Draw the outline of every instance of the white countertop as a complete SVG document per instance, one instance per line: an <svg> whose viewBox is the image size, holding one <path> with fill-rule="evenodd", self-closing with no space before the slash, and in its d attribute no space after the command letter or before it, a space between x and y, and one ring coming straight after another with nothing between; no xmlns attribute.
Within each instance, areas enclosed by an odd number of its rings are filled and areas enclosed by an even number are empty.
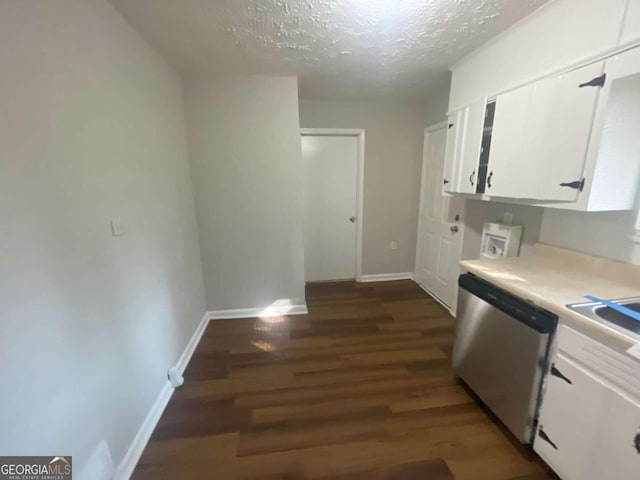
<svg viewBox="0 0 640 480"><path fill-rule="evenodd" d="M536 244L532 253L526 256L491 260L469 260L460 262L462 269L474 274L519 297L529 300L539 306L559 316L561 322L618 350L625 350L637 343L637 337L625 334L566 308L567 304L587 302L583 295L592 295L605 299L614 299L640 296L640 266L592 256L543 244Z"/></svg>

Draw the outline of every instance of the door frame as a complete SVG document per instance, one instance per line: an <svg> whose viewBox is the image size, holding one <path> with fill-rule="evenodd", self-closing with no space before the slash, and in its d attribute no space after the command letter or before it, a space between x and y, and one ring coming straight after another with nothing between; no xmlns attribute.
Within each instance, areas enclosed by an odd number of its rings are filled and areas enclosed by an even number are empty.
<svg viewBox="0 0 640 480"><path fill-rule="evenodd" d="M300 136L330 136L353 137L357 138L357 161L356 184L356 234L355 267L355 278L357 282L362 282L362 251L363 237L364 181L365 157L365 129L339 128L300 128Z"/></svg>
<svg viewBox="0 0 640 480"><path fill-rule="evenodd" d="M424 137L421 167L418 222L416 236L416 251L414 269L414 279L417 279L419 264L423 254L422 249L421 235L424 225L424 211L425 207L423 200L426 188L426 174L427 150L430 135L434 132L447 127L449 121L444 121L427 127L424 131ZM449 310L455 318L457 310L457 305L458 289L455 290L451 306L447 306L445 303L415 280L417 284L439 303ZM464 241L465 226L464 219L464 203L461 209L461 220L459 224L459 234L461 237L460 245L458 251L453 252L458 262L461 260ZM442 195L448 197L455 198L454 196L446 194L441 190ZM442 189L442 183L440 185Z"/></svg>

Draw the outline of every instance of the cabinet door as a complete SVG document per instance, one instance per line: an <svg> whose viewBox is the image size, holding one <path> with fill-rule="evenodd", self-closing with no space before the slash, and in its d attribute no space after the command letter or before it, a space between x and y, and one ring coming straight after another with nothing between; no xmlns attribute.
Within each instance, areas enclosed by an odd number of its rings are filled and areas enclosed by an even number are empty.
<svg viewBox="0 0 640 480"><path fill-rule="evenodd" d="M625 480L640 478L640 405L613 390L608 390L606 398L607 409L605 413L600 419L598 432L590 453L592 460L589 471L589 479Z"/></svg>
<svg viewBox="0 0 640 480"><path fill-rule="evenodd" d="M606 82L599 95L589 148L587 177L591 182L587 184L589 195L589 208L596 210L630 210L634 208L640 175L640 46L606 60Z"/></svg>
<svg viewBox="0 0 640 480"><path fill-rule="evenodd" d="M529 171L535 167L523 157L522 143L526 137L527 116L531 105L533 90L533 85L526 86L498 96L496 100L494 124L491 138L489 162L485 193L490 196L517 198L530 177ZM525 169L524 173L521 169Z"/></svg>
<svg viewBox="0 0 640 480"><path fill-rule="evenodd" d="M582 182L584 170L598 97L601 90L601 85L590 86L586 85L603 74L604 62L599 62L561 75L543 80L539 84L534 99L531 128L531 139L540 145L530 145L529 152L536 156L530 160L539 166L534 177L537 198L544 200L575 201L580 193L580 189L569 186L574 182Z"/></svg>
<svg viewBox="0 0 640 480"><path fill-rule="evenodd" d="M628 4L623 27L621 39L621 43L626 43L640 39L640 0L628 0Z"/></svg>
<svg viewBox="0 0 640 480"><path fill-rule="evenodd" d="M545 201L575 201L579 193L577 185L582 179L597 99L600 87L583 85L602 75L603 63L599 62L558 76L547 78L496 97L496 114L491 142L491 152L489 160L489 176L486 193L491 196L533 199Z"/></svg>
<svg viewBox="0 0 640 480"><path fill-rule="evenodd" d="M448 114L448 125L445 152L445 161L443 173L443 191L449 193L457 193L457 180L459 169L459 164L461 156L462 146L466 115L466 109L462 109Z"/></svg>
<svg viewBox="0 0 640 480"><path fill-rule="evenodd" d="M475 194L478 180L478 172L486 103L486 98L465 108L464 129L462 134L460 156L457 160L458 164L458 168L454 170L457 174L454 184L455 192L460 193Z"/></svg>
<svg viewBox="0 0 640 480"><path fill-rule="evenodd" d="M590 466L594 459L590 458L592 446L598 433L598 426L605 410L608 392L608 388L596 378L572 362L561 354L557 354L553 359L552 369L547 378L547 384L540 412L538 431L534 441L534 449L560 476L564 480L585 480L590 477L589 472Z"/></svg>

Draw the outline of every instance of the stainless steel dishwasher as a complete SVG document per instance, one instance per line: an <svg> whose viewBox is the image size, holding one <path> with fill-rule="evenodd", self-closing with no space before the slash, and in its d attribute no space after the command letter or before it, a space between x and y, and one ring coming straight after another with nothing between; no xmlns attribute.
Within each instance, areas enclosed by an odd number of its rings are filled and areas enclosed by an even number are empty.
<svg viewBox="0 0 640 480"><path fill-rule="evenodd" d="M470 274L459 276L459 289L456 332L453 354L453 369L521 442L528 444L532 443L543 375L546 367L550 338L557 326L557 317Z"/></svg>

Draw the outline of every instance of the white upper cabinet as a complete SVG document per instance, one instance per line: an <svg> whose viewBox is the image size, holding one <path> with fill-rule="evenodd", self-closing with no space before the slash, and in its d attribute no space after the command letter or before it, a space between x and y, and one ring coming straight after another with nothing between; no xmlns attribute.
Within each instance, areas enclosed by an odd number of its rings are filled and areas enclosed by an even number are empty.
<svg viewBox="0 0 640 480"><path fill-rule="evenodd" d="M455 183L455 191L459 193L475 194L477 190L482 134L485 115L485 109L486 101L484 99L465 108L466 113L461 152L462 154L456 174Z"/></svg>
<svg viewBox="0 0 640 480"><path fill-rule="evenodd" d="M451 142L447 193L483 194L484 198L516 201L558 208L588 211L628 210L634 208L640 176L640 46L600 61L557 75L550 76L502 94L487 102L485 98L452 114Z"/></svg>
<svg viewBox="0 0 640 480"><path fill-rule="evenodd" d="M633 93L632 78L621 82L620 65L640 75L640 46L628 51L623 50L640 43L640 0L609 0L604 8L601 0L558 0L548 3L453 66L449 109L462 115L452 138L457 149L451 151L447 193L479 195L483 199L585 211L628 210L634 207L640 173L640 158L635 140L640 138L640 109ZM480 130L480 112L490 107L495 111L493 128ZM589 86L592 79L605 79L604 85Z"/></svg>
<svg viewBox="0 0 640 480"><path fill-rule="evenodd" d="M490 151L488 165L489 171L486 184L486 194L491 196L506 197L519 197L519 192L523 192L529 188L535 188L535 185L528 186L530 178L528 173L535 167L523 159L526 149L522 146L527 137L527 114L531 107L534 90L533 85L529 85L498 96L495 103L495 115L492 135L490 141ZM528 172L520 171L522 167Z"/></svg>
<svg viewBox="0 0 640 480"><path fill-rule="evenodd" d="M443 174L443 191L447 193L456 193L456 185L454 181L461 161L464 126L466 115L466 109L462 109L448 114L446 143L445 152L445 160Z"/></svg>
<svg viewBox="0 0 640 480"><path fill-rule="evenodd" d="M482 100L450 114L448 126L445 177L444 191L450 193L476 194L480 175L480 161L486 100Z"/></svg>
<svg viewBox="0 0 640 480"><path fill-rule="evenodd" d="M603 61L561 75L549 77L517 89L497 97L495 119L489 158L489 171L486 194L492 197L503 197L551 201L576 201L581 187L585 162L599 91L602 85Z"/></svg>
<svg viewBox="0 0 640 480"><path fill-rule="evenodd" d="M636 40L640 40L640 0L628 0L627 8L621 36L621 43L628 43Z"/></svg>
<svg viewBox="0 0 640 480"><path fill-rule="evenodd" d="M593 211L633 209L640 177L640 48L634 48L606 60L606 82L600 93L594 121L585 170L585 186L576 209Z"/></svg>

